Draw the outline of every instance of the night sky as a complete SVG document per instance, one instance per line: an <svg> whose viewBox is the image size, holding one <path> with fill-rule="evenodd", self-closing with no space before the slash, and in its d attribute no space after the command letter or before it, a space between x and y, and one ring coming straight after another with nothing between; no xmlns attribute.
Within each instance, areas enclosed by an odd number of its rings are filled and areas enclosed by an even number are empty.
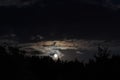
<svg viewBox="0 0 120 80"><path fill-rule="evenodd" d="M112 41L114 42L109 44L117 44L114 46L118 46L117 43L119 43L120 37L120 30L119 28L120 24L119 25L120 12L119 5L120 1L116 0L49 0L51 1L45 0L0 0L0 39L4 41L4 39L17 41L23 43L37 42L41 40L40 38L44 38L44 40L58 40L67 38L70 39L87 40L89 45L89 41L94 40L100 41L103 40L110 42Z"/></svg>
<svg viewBox="0 0 120 80"><path fill-rule="evenodd" d="M1 0L1 4L0 11L1 9L0 18L0 26L1 24L0 31L0 35L14 34L12 33L24 36L26 35L26 36L34 34L48 34L53 32L54 33L59 34L64 33L75 34L79 34L80 36L80 38L98 38L105 39L103 38L110 39L119 39L119 28L115 28L119 26L119 11L118 7L113 8L113 5L116 6L114 2L109 0L103 1L102 3L102 0L94 1L93 0L89 1L85 0L86 1L78 0L73 1L71 0L70 1L64 0L65 1L60 0L56 1L54 0L50 1L44 0L28 0L24 1L20 0ZM108 4L112 3L111 6ZM106 3L107 1L111 3ZM106 4L106 6L105 6L102 4ZM99 1L99 6L98 4Z"/></svg>

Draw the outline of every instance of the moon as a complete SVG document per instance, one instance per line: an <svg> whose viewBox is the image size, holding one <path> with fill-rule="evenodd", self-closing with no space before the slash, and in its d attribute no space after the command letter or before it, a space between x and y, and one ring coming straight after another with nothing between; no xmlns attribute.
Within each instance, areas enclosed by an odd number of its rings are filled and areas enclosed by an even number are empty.
<svg viewBox="0 0 120 80"><path fill-rule="evenodd" d="M54 60L58 60L59 56L56 54L54 54L53 58Z"/></svg>

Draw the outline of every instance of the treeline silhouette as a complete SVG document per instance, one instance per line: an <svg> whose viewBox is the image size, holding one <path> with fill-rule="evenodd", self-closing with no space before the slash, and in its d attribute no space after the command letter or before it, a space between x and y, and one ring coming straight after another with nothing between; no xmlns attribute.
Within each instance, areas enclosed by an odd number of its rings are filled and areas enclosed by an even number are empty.
<svg viewBox="0 0 120 80"><path fill-rule="evenodd" d="M94 57L96 59L92 59L87 63L85 63L77 61L78 60L67 62L69 61L61 61L60 59L56 61L53 60L49 57L39 57L33 56L31 57L23 55L25 54L25 51L21 51L17 48L12 47L2 47L1 45L0 50L0 80L10 79L11 80L46 80L44 79L53 80L94 80L111 79L119 79L120 65L120 56L110 55L110 50L107 48L98 47L98 51ZM5 49L7 48L7 50Z"/></svg>

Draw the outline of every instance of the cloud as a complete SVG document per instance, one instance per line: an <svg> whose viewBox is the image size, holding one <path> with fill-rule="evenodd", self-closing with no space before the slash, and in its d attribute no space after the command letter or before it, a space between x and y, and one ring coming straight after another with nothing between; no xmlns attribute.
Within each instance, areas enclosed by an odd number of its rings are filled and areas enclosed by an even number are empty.
<svg viewBox="0 0 120 80"><path fill-rule="evenodd" d="M120 41L118 40L107 41L105 40L79 40L75 39L77 40L71 40L57 41L42 41L38 42L38 40L36 43L32 43L29 45L24 47L29 47L33 46L37 48L41 48L39 47L44 45L45 46L50 46L51 44L51 47L54 43L55 42L56 42L56 46L61 47L67 47L67 48L64 48L68 50L68 48L70 49L78 50L77 52L77 53L81 53L80 52L83 51L83 52L89 50L93 50L97 49L97 48L99 45L108 47L109 48L120 47ZM42 37L37 35L38 39L39 38ZM73 47L75 48L69 48L69 47ZM78 51L80 50L82 50L80 51Z"/></svg>
<svg viewBox="0 0 120 80"><path fill-rule="evenodd" d="M13 33L12 34L8 34L6 35L0 36L0 39L11 39L16 37L17 35Z"/></svg>
<svg viewBox="0 0 120 80"><path fill-rule="evenodd" d="M40 35L34 35L36 36L32 36L30 40L35 41L39 41L44 39L44 37Z"/></svg>
<svg viewBox="0 0 120 80"><path fill-rule="evenodd" d="M0 36L0 47L2 45L6 45L6 44L10 46L14 46L20 42L17 40L17 35L13 33L11 34L9 34Z"/></svg>
<svg viewBox="0 0 120 80"><path fill-rule="evenodd" d="M37 1L39 0L0 0L0 5L3 6L9 6L13 5L18 6L24 6L32 4L36 2Z"/></svg>
<svg viewBox="0 0 120 80"><path fill-rule="evenodd" d="M0 6L11 6L24 7L35 4L39 5L42 9L43 8L47 6L49 5L47 4L51 5L55 5L53 6L58 5L64 6L62 5L68 5L66 4L63 3L68 3L68 1L64 0L66 1L53 1L55 0L48 2L50 1L40 0L0 0ZM110 8L114 10L118 10L120 8L119 3L120 5L120 2L117 2L117 0L115 0L116 2L116 3L112 0L78 0L80 1L76 0L75 1L73 0L69 5L73 5L73 2L76 3L81 3L81 2L94 5L100 5L104 7Z"/></svg>
<svg viewBox="0 0 120 80"><path fill-rule="evenodd" d="M77 47L77 49L70 49L72 48L66 49L58 49L55 47L49 46L52 44L48 43L52 41L44 41L33 43L28 44L30 43L28 43L23 45L22 48L24 50L33 51L37 51L41 53L42 51L42 54L37 54L40 56L49 56L49 55L52 51L57 50L62 54L65 55L60 59L64 60L68 60L68 61L77 59L81 61L83 60L86 61L93 57L94 54L97 53L97 48L100 43L103 46L107 46L112 52L112 54L119 54L120 52L120 41L112 40L110 41L109 39L108 41L104 40L79 40L76 39L72 40L64 40L69 42L67 42L61 41L61 46L59 40L57 44L56 42L56 47L59 43L59 47L57 48L61 48L62 46L64 47L69 46L67 47L72 46ZM42 48L43 43L44 45ZM62 44L63 42L64 44L64 45ZM47 45L48 44L50 45ZM72 44L74 45L71 45Z"/></svg>
<svg viewBox="0 0 120 80"><path fill-rule="evenodd" d="M33 4L37 2L40 2L38 3L42 6L44 6L42 3L46 2L43 0L0 0L0 5L3 6L10 6L10 5L23 6ZM89 3L92 4L100 4L100 1L94 0L82 0L78 1L73 1L77 3L82 1L83 2ZM48 2L50 1L46 1L51 4L52 3L54 3L58 5L59 3L59 5L62 4L60 5L65 4L63 3L67 1L52 1ZM106 0L106 2L111 2L110 1L110 0ZM105 1L104 0L104 2L105 2ZM107 4L108 3L106 3L106 4Z"/></svg>
<svg viewBox="0 0 120 80"><path fill-rule="evenodd" d="M120 8L119 5L120 5L120 1L118 0L83 0L83 2L90 4L96 5L100 5L104 7L110 8L114 10L116 10Z"/></svg>

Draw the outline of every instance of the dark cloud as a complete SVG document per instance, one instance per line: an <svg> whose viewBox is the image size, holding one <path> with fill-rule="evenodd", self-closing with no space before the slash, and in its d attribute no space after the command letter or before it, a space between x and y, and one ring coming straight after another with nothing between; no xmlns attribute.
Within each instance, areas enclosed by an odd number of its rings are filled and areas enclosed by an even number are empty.
<svg viewBox="0 0 120 80"><path fill-rule="evenodd" d="M24 6L32 4L38 0L0 0L0 5L3 6L13 6L11 5L20 6Z"/></svg>
<svg viewBox="0 0 120 80"><path fill-rule="evenodd" d="M16 34L12 34L14 33L11 34L0 36L0 39L15 39L17 37Z"/></svg>
<svg viewBox="0 0 120 80"><path fill-rule="evenodd" d="M50 5L54 4L55 5L64 5L64 3L67 3L65 2L70 3L71 3L71 5L73 4L69 1L64 1L60 0L62 1L57 0L59 1L53 0L49 1L43 0L0 0L0 5L3 6L9 6L13 5L18 6L24 6L33 4L38 2L41 6L42 7L46 6L45 5L44 3L48 3ZM71 1L74 3L86 2L84 3L86 3L98 5L102 5L107 7L111 7L111 8L120 3L118 0L78 0L80 1L76 0Z"/></svg>

